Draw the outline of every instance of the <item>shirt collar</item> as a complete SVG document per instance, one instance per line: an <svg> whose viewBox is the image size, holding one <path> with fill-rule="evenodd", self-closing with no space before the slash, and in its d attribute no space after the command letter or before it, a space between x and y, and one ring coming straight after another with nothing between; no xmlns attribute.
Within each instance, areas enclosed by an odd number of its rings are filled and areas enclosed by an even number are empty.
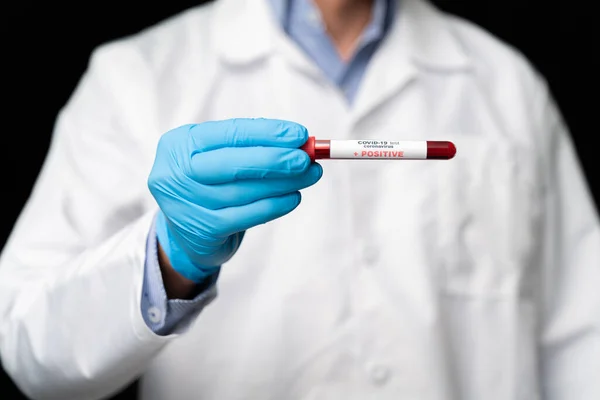
<svg viewBox="0 0 600 400"><path fill-rule="evenodd" d="M313 29L325 30L318 8L311 0L268 0L272 9L273 16L285 32L289 32L291 24L301 24L303 28L310 30ZM361 42L365 44L382 38L393 20L395 0L374 0L372 19L364 31L361 38ZM316 27L313 22L304 16L312 14L319 21ZM293 9L300 12L293 15L289 15L292 8L291 1L294 1Z"/></svg>
<svg viewBox="0 0 600 400"><path fill-rule="evenodd" d="M382 38L384 36L393 20L395 1L391 0L376 0L374 1L372 18L369 24L363 33L361 41L368 42Z"/></svg>

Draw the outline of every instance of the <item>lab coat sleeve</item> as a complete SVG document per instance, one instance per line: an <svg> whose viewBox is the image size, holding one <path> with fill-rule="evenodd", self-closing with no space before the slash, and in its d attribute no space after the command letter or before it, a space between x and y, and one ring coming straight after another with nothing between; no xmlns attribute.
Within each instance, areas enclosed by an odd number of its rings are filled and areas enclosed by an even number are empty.
<svg viewBox="0 0 600 400"><path fill-rule="evenodd" d="M87 71L69 101L58 117L47 157L27 203L22 211L0 257L0 356L4 368L21 390L32 399L98 399L114 393L139 376L162 348L178 335L158 336L147 327L140 309L147 238L157 208L147 190L147 177L153 160L149 159L158 138L155 81L144 57L126 41L105 45L94 52ZM36 124L27 120L18 134L28 135L36 141ZM27 163L27 152L23 151L23 162Z"/></svg>
<svg viewBox="0 0 600 400"><path fill-rule="evenodd" d="M542 133L547 138L539 143L549 143L541 170L545 184L543 199L545 203L541 231L544 238L543 253L541 297L542 301L541 334L541 383L545 400L591 400L600 398L600 224L597 211L570 135L557 107L550 95L545 95L545 106L542 112Z"/></svg>

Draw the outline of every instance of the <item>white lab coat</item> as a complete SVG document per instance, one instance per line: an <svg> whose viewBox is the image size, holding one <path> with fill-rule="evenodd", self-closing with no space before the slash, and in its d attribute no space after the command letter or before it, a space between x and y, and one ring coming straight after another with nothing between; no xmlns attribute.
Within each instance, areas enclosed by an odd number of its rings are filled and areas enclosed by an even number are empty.
<svg viewBox="0 0 600 400"><path fill-rule="evenodd" d="M441 13L423 0L402 0L394 28L370 64L354 106L349 108L342 94L277 27L264 0L222 0L184 13L136 35L102 46L93 53L87 73L59 117L48 157L29 200L3 252L0 267L0 351L4 367L23 391L36 399L95 399L112 394L142 373L142 400L302 400L407 399L430 400L596 400L600 398L600 223L569 135L545 83L521 55L471 23ZM159 135L182 124L233 117L264 117L288 119L304 124L313 136L325 139L356 138L453 140L459 153L452 161L323 161L324 178L304 192L301 206L288 216L249 230L239 251L222 269L216 299L175 334L161 338L148 329L139 310L147 234L157 208L146 186Z"/></svg>

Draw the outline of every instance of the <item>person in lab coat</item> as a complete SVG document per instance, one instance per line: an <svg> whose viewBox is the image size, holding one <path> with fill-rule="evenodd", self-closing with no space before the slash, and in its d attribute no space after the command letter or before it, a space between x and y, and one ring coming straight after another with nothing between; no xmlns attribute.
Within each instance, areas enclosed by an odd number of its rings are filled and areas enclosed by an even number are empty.
<svg viewBox="0 0 600 400"><path fill-rule="evenodd" d="M0 262L0 354L3 366L21 390L33 399L98 399L108 397L141 376L140 395L142 400L247 399L591 400L600 398L600 223L570 136L546 82L522 55L472 23L438 10L426 0L219 0L191 9L129 37L104 44L94 51L85 75L57 119L49 153L39 177L3 251ZM451 140L459 149L455 158L447 161L311 161L299 148L309 135L324 139Z"/></svg>

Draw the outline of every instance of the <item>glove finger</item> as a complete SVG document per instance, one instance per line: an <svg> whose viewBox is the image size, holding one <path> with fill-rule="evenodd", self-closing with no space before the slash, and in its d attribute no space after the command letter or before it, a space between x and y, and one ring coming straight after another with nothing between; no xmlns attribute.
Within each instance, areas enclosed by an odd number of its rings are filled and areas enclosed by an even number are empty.
<svg viewBox="0 0 600 400"><path fill-rule="evenodd" d="M203 123L189 126L189 135L193 143L193 150L203 152L226 147L245 147L262 146L296 148L305 143L308 137L308 133L305 127L295 122L281 120L260 118L256 119L248 118L230 119L219 121L210 121Z"/></svg>
<svg viewBox="0 0 600 400"><path fill-rule="evenodd" d="M310 158L304 151L297 149L270 147L253 147L239 148L223 148L203 153L197 153L191 158L189 170L185 173L197 182L204 184L217 184L246 179L261 179L284 178L301 175L307 170L310 164Z"/></svg>
<svg viewBox="0 0 600 400"><path fill-rule="evenodd" d="M207 218L203 222L204 227L215 237L226 237L234 233L246 230L257 225L263 224L286 215L295 209L299 204L301 200L300 192L294 192L281 196L273 197L262 199L252 203L236 207L230 207L212 211L205 213L204 217Z"/></svg>
<svg viewBox="0 0 600 400"><path fill-rule="evenodd" d="M216 185L203 185L200 189L198 197L201 206L213 210L229 207L241 206L247 204L266 198L279 196L300 190L313 185L322 177L322 167L318 164L314 162L304 174L297 176L284 179L254 180L245 180Z"/></svg>

